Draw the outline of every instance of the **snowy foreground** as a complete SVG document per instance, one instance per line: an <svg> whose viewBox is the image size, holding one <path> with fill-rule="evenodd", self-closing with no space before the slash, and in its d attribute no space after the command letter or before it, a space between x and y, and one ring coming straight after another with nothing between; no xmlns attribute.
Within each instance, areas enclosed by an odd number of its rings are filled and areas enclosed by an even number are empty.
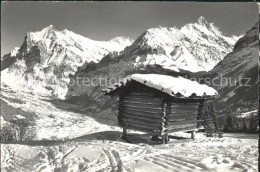
<svg viewBox="0 0 260 172"><path fill-rule="evenodd" d="M110 121L101 122L103 121L83 114L84 109L77 112L72 110L78 107L58 102L55 104L34 95L23 92L16 92L6 87L2 88L1 99L1 114L6 121L10 116L21 115L27 118L33 118L37 135L32 141L22 143L6 144L1 144L1 171L21 171L25 172L38 171L90 171L97 172L110 171L117 172L124 171L147 172L160 171L164 172L181 171L217 171L221 172L232 171L257 171L258 159L258 135L248 134L234 134L224 133L224 138L206 138L203 133L197 133L195 141L188 139L191 134L179 132L173 134L176 139L171 139L168 145L155 144L148 141L147 136L141 133L132 132L128 142L120 138L121 132L121 128L108 125ZM179 139L182 137L187 139ZM6 122L1 120L2 123Z"/></svg>

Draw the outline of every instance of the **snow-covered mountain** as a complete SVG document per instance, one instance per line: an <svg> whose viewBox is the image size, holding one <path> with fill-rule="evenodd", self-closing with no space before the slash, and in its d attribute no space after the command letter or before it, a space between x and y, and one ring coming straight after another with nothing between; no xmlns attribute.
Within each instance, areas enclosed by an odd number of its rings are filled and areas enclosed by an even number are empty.
<svg viewBox="0 0 260 172"><path fill-rule="evenodd" d="M257 22L245 35L238 40L234 46L234 50L230 53L208 73L206 73L203 77L208 77L212 81L211 86L218 90L220 97L217 101L217 105L220 109L231 112L245 112L259 108L258 107L258 90L259 78L258 74L259 62L259 22Z"/></svg>
<svg viewBox="0 0 260 172"><path fill-rule="evenodd" d="M184 26L179 29L175 27L170 27L170 28L158 26L158 27L149 29L142 34L129 48L126 53L134 59L134 66L142 66L158 64L164 68L179 71L179 69L184 70L191 71L189 72L207 71L211 70L217 63L223 59L225 55L232 51L234 45L237 39L237 36L228 36L223 33L212 23L207 22L204 17L200 17L196 23L188 24Z"/></svg>
<svg viewBox="0 0 260 172"><path fill-rule="evenodd" d="M103 58L99 63L94 64L92 63L87 65L85 70L81 70L71 77L71 84L75 81L76 78L86 78L95 80L99 77L104 78L101 85L96 86L96 84L86 86L82 85L76 85L70 86L67 95L67 102L74 103L81 105L86 111L101 115L103 117L111 119L116 113L117 107L113 98L104 97L101 89L106 88L111 84L110 81L124 77L127 75L135 73L152 73L174 75L185 75L188 73L198 71L207 71L214 67L217 63L223 59L225 55L232 51L235 43L236 37L229 37L224 34L217 28L212 23L208 23L202 16L196 23L186 25L180 29L173 27L168 28L162 27L151 28L139 36L132 45L125 48L124 51L117 53L111 53ZM109 82L104 83L104 79Z"/></svg>
<svg viewBox="0 0 260 172"><path fill-rule="evenodd" d="M221 32L213 23L209 23L201 16L196 23L186 25L179 29L175 27L168 28L159 26L155 28L148 29L143 33L133 42L130 38L118 37L106 42L102 41L95 41L84 37L67 30L58 31L51 25L38 32L27 32L24 42L21 47L17 47L2 58L1 72L2 76L2 82L11 86L22 89L27 88L33 92L60 98L67 96L84 93L86 88L82 89L74 88L68 85L71 81L70 79L79 75L86 74L93 69L95 71L92 76L105 75L119 77L125 76L127 72L131 73L143 70L160 73L158 66L162 70L166 70L176 72L186 71L190 72L207 71L211 70L217 63L223 59L225 55L232 51L234 45L237 37L233 36L228 36ZM77 90L76 93L68 92L68 87L73 90ZM118 70L114 71L115 67Z"/></svg>
<svg viewBox="0 0 260 172"><path fill-rule="evenodd" d="M63 98L67 91L67 85L69 81L69 76L74 74L80 67L84 67L87 63L92 62L97 63L107 54L116 51L122 51L127 46L131 45L133 41L131 39L124 37L118 37L108 41L95 41L84 37L66 29L62 31L58 31L51 25L38 32L28 32L21 47L17 47L1 59L2 82L17 88L27 88L32 90L37 93L50 93L56 97Z"/></svg>

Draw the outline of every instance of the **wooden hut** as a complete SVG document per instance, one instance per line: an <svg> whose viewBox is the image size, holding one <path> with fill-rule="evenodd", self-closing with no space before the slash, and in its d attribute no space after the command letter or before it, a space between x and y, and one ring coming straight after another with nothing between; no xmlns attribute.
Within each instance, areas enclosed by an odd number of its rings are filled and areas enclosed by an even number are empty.
<svg viewBox="0 0 260 172"><path fill-rule="evenodd" d="M205 100L215 98L219 95L216 90L210 87L198 83L182 77L173 77L164 75L152 74L134 74L127 77L122 81L107 89L101 90L107 95L114 96L119 95L118 123L123 129L123 136L125 137L127 133L127 129L131 129L145 132L154 136L162 137L162 143L167 143L169 133L179 131L187 131L196 129L198 116ZM192 132L192 138L194 138L194 132Z"/></svg>

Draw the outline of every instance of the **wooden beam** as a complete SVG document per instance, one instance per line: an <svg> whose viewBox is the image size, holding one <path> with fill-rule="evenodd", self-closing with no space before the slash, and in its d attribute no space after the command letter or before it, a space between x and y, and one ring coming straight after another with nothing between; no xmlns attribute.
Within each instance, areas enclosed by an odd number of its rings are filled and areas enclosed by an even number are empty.
<svg viewBox="0 0 260 172"><path fill-rule="evenodd" d="M162 122L158 120L158 121L149 122L142 120L130 118L124 117L122 119L123 122L130 123L140 124L141 125L154 127L157 128L155 127L160 127L162 126Z"/></svg>
<svg viewBox="0 0 260 172"><path fill-rule="evenodd" d="M171 114L169 115L169 119L172 120L181 118L190 119L195 119L197 115L196 113L192 114Z"/></svg>
<svg viewBox="0 0 260 172"><path fill-rule="evenodd" d="M194 106L184 105L173 105L175 106L171 105L171 108L173 112L178 111L189 111L198 110L199 106L199 105Z"/></svg>
<svg viewBox="0 0 260 172"><path fill-rule="evenodd" d="M123 139L125 139L127 134L127 127L123 127L123 136L122 134Z"/></svg>
<svg viewBox="0 0 260 172"><path fill-rule="evenodd" d="M169 114L172 116L176 116L191 115L197 115L198 113L198 111L188 111L183 110L179 111L173 111Z"/></svg>
<svg viewBox="0 0 260 172"><path fill-rule="evenodd" d="M173 125L186 124L191 124L192 123L197 124L198 120L194 119L190 120L178 121L171 121L170 120L169 125Z"/></svg>
<svg viewBox="0 0 260 172"><path fill-rule="evenodd" d="M125 116L130 116L138 118L139 116L141 120L141 118L146 118L152 120L162 119L161 118L161 114L159 113L154 113L146 112L138 111L123 109L124 110L119 109L119 113L123 115L123 116L127 115Z"/></svg>
<svg viewBox="0 0 260 172"><path fill-rule="evenodd" d="M195 132L194 129L191 133L191 139L193 139L194 141L195 137Z"/></svg>
<svg viewBox="0 0 260 172"><path fill-rule="evenodd" d="M196 128L197 124L198 123L193 124L195 123L187 123L187 124L173 125L169 125L168 128L169 130L174 129L183 129L195 126Z"/></svg>
<svg viewBox="0 0 260 172"><path fill-rule="evenodd" d="M167 131L168 133L173 132L183 131L187 131L196 129L196 126L190 126L192 127L181 128L171 129L167 129Z"/></svg>
<svg viewBox="0 0 260 172"><path fill-rule="evenodd" d="M145 132L153 135L159 135L157 136L161 135L161 132L159 130L155 131L157 130L153 130L149 129L136 126L134 126L130 124L127 125L127 126L124 124L120 125L123 127L127 127L129 129L133 129L133 130Z"/></svg>
<svg viewBox="0 0 260 172"><path fill-rule="evenodd" d="M164 144L165 144L165 135L162 135L161 138L161 143Z"/></svg>
<svg viewBox="0 0 260 172"><path fill-rule="evenodd" d="M142 116L132 115L124 113L122 116L126 118L138 119L139 120L147 122L153 122L157 121L162 122L166 122L164 121L160 121L162 120L158 117L159 118L155 118L151 116Z"/></svg>
<svg viewBox="0 0 260 172"><path fill-rule="evenodd" d="M122 123L123 125L128 127L129 126L133 126L146 129L153 130L158 131L156 130L161 131L162 130L161 127L157 127L152 125L146 124L142 124L134 122L128 122L130 121L125 122L127 121L122 121Z"/></svg>
<svg viewBox="0 0 260 172"><path fill-rule="evenodd" d="M133 108L138 109L150 110L158 112L161 112L162 111L162 107L145 107L141 105L136 105L124 104L123 102L122 106L125 107Z"/></svg>
<svg viewBox="0 0 260 172"><path fill-rule="evenodd" d="M157 110L153 109L145 109L130 107L125 106L121 107L121 105L119 108L121 112L129 112L127 111L131 112L129 113L134 112L147 113L152 115L154 116L157 116L159 113L160 115L161 116L162 111L158 109ZM152 114L157 114L155 115Z"/></svg>
<svg viewBox="0 0 260 172"><path fill-rule="evenodd" d="M145 103L130 101L132 102L128 101L121 101L123 100L119 101L119 104L123 106L137 106L143 108L158 108L162 109L162 106L160 102L156 103Z"/></svg>
<svg viewBox="0 0 260 172"><path fill-rule="evenodd" d="M199 106L200 105L194 105L184 104L180 103L179 105L171 105L172 110L181 110L185 109L186 111L190 111L197 110Z"/></svg>
<svg viewBox="0 0 260 172"><path fill-rule="evenodd" d="M200 102L189 100L191 101L186 100L188 101L181 100L183 101L172 101L171 105L174 105L172 106L177 105L192 105L190 106L195 105L196 105L196 106L200 104Z"/></svg>
<svg viewBox="0 0 260 172"><path fill-rule="evenodd" d="M168 144L169 139L168 134L169 133L165 134L165 144Z"/></svg>
<svg viewBox="0 0 260 172"><path fill-rule="evenodd" d="M125 95L124 98L125 100L130 101L136 101L144 103L146 102L157 103L162 103L162 100L164 99L156 98L143 97L129 96Z"/></svg>
<svg viewBox="0 0 260 172"><path fill-rule="evenodd" d="M145 105L160 106L162 105L162 102L160 101L154 101L146 100L142 101L138 100L137 100L126 99L122 100L122 104L123 103L129 104L127 103L132 104L140 104L145 106Z"/></svg>
<svg viewBox="0 0 260 172"><path fill-rule="evenodd" d="M130 91L126 94L129 96L138 97L145 97L160 98L165 98L151 93L137 92Z"/></svg>

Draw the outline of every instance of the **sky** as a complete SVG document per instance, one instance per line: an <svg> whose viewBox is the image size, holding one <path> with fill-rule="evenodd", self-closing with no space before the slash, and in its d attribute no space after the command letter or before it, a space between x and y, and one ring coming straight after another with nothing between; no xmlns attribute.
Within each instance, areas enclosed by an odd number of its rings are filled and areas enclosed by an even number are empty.
<svg viewBox="0 0 260 172"><path fill-rule="evenodd" d="M204 16L208 22L213 22L223 32L230 35L235 35L239 36L243 34L253 26L259 19L259 11L257 3L230 2L226 3L196 2L85 2L33 2L11 1L9 2L2 2L1 7L1 56L10 52L15 47L21 45L27 32L35 31L39 31L52 24L58 30L68 29L76 33L94 40L102 40L106 41L118 36L126 36L135 39L146 30L159 25L167 27L174 26L179 28L188 23L195 23L200 16Z"/></svg>

